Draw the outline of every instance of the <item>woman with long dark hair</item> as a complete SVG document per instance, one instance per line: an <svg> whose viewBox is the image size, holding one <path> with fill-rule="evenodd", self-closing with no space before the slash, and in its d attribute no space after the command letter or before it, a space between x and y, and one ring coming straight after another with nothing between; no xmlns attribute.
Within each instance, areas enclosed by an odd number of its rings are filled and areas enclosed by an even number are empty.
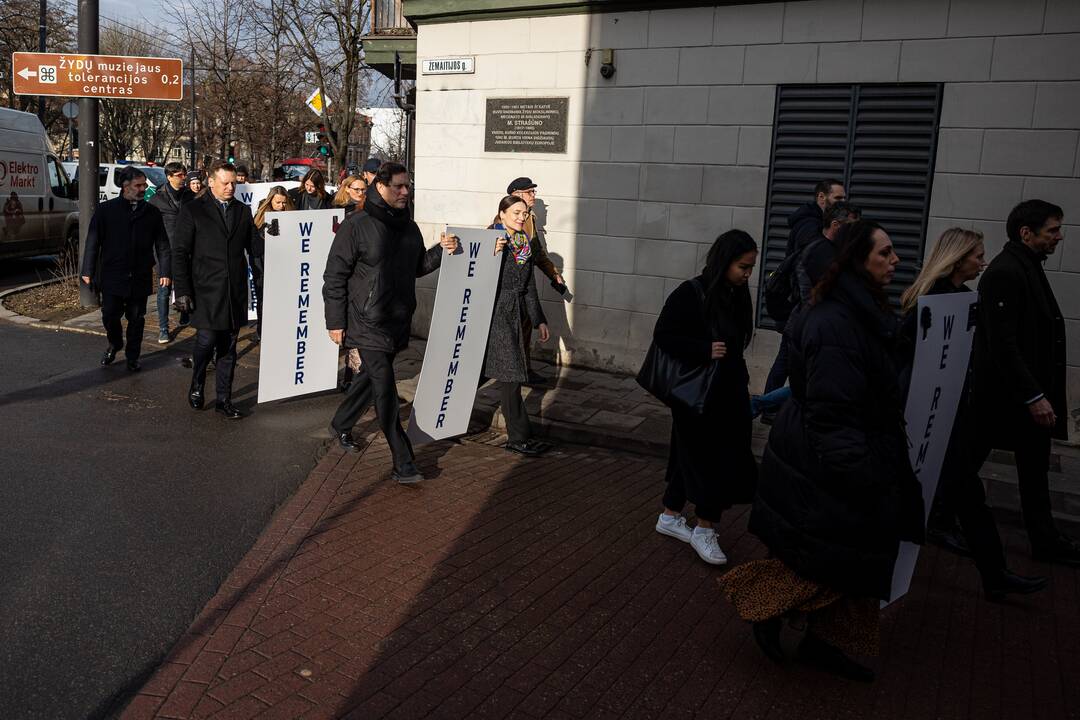
<svg viewBox="0 0 1080 720"><path fill-rule="evenodd" d="M888 599L900 540L923 542L923 493L909 461L897 343L899 317L891 310L885 289L893 278L898 259L888 234L875 222L859 221L842 227L835 240L836 258L811 294L811 306L797 317L789 333L791 399L782 406L768 440L749 528L770 550L770 559L749 562L731 570L719 582L741 617L753 623L754 638L766 655L779 663L787 658L779 638L784 616L806 614L808 628L797 651L800 661L855 680L873 681L874 673L845 654L877 654L879 600Z"/></svg>
<svg viewBox="0 0 1080 720"><path fill-rule="evenodd" d="M290 197L297 210L318 210L331 208L331 198L325 189L325 178L322 172L316 168L311 168L303 177L299 186L288 191Z"/></svg>
<svg viewBox="0 0 1080 720"><path fill-rule="evenodd" d="M753 498L757 473L751 446L752 424L748 387L749 375L743 353L753 334L752 300L747 285L758 256L758 246L748 233L735 229L721 234L710 248L702 274L678 286L667 299L654 328L654 342L663 352L690 365L716 364L716 371L702 415L677 407L672 407L672 429L663 508L655 530L688 543L706 563L724 565L728 560L718 543L715 528L723 511L738 503L749 503ZM687 502L694 503L698 526L691 529L680 514Z"/></svg>
<svg viewBox="0 0 1080 720"><path fill-rule="evenodd" d="M532 440L531 427L521 394L521 387L528 379L528 368L522 326L526 317L537 330L541 342L547 342L550 336L546 320L540 304L534 278L534 257L531 251L531 240L523 229L531 213L525 200L508 194L500 202L497 214L489 228L505 230L506 242L502 249L502 261L483 371L484 376L500 381L502 411L506 422L508 438L506 449L527 456L542 455L550 446Z"/></svg>

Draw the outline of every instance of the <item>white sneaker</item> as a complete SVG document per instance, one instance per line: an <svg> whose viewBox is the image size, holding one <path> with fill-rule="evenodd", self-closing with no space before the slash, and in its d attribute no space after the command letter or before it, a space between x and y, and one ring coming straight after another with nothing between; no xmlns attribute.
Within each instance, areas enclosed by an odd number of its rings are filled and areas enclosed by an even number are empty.
<svg viewBox="0 0 1080 720"><path fill-rule="evenodd" d="M723 565L727 563L727 557L718 545L716 533L712 528L695 527L689 541L691 546L703 561L713 565Z"/></svg>
<svg viewBox="0 0 1080 720"><path fill-rule="evenodd" d="M665 513L661 513L656 524L656 531L661 534L668 535L684 542L690 542L691 538L692 530L687 524L685 518L681 516L672 516Z"/></svg>

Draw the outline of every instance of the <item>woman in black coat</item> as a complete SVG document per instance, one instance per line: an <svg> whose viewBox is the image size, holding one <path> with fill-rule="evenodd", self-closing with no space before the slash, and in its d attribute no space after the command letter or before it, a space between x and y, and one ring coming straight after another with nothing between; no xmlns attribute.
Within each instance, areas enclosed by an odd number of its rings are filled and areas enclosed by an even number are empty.
<svg viewBox="0 0 1080 720"><path fill-rule="evenodd" d="M844 652L876 654L879 599L888 599L900 540L922 543L923 513L921 487L910 465L897 353L898 318L889 307L885 288L892 280L898 260L888 235L875 222L861 221L843 227L837 237L835 261L814 290L810 306L789 329L792 398L781 408L764 453L761 477L748 528L766 544L772 557L732 569L720 583L742 617L754 623L754 637L768 657L781 662L785 656L779 640L782 617L791 613L807 613L807 632L798 648L801 661L853 679L871 682L874 672L847 657Z"/></svg>
<svg viewBox="0 0 1080 720"><path fill-rule="evenodd" d="M969 357L968 369L950 437L926 531L926 538L958 554L971 554L981 576L987 599L1001 601L1007 593L1030 594L1044 588L1048 581L1042 577L1025 577L1009 572L1006 567L1002 544L992 512L986 504L985 493L977 468L971 466L978 429L977 415L972 406L972 364ZM901 297L901 307L905 314L902 333L905 365L912 366L917 342L917 313L919 297L972 291L965 283L976 279L986 267L982 232L955 226L946 230L938 240L911 287ZM907 379L911 374L909 369L903 375ZM963 531L957 529L957 518Z"/></svg>
<svg viewBox="0 0 1080 720"><path fill-rule="evenodd" d="M269 189L267 196L261 201L253 218L256 232L253 238L251 251L249 257L249 263L255 288L257 320L256 339L261 341L263 292L264 262L265 255L266 213L296 210L284 186L276 185Z"/></svg>
<svg viewBox="0 0 1080 720"><path fill-rule="evenodd" d="M332 205L332 199L325 189L325 177L320 170L313 168L303 176L299 186L288 191L289 196L297 210L313 210L330 209Z"/></svg>
<svg viewBox="0 0 1080 720"><path fill-rule="evenodd" d="M534 441L531 437L531 427L521 394L521 387L528 379L528 364L522 325L526 317L538 333L541 342L547 342L550 336L545 317L540 305L534 278L534 257L531 250L531 240L523 229L531 213L525 200L508 194L501 201L492 228L506 230L506 241L503 247L500 275L487 345L483 374L500 382L502 411L506 421L508 440L505 447L509 450L527 456L539 455L550 448L547 444Z"/></svg>
<svg viewBox="0 0 1080 720"><path fill-rule="evenodd" d="M706 563L724 565L728 560L718 543L714 527L724 510L738 503L747 503L753 500L757 471L751 447L752 423L748 388L749 376L743 353L753 334L752 303L747 283L757 261L758 249L754 240L742 230L731 230L719 236L709 252L702 274L678 286L669 296L655 326L654 341L659 349L689 365L715 364L716 369L703 414L672 406L672 429L662 513L657 520L656 531L687 542ZM680 513L687 502L694 503L698 527L689 528Z"/></svg>

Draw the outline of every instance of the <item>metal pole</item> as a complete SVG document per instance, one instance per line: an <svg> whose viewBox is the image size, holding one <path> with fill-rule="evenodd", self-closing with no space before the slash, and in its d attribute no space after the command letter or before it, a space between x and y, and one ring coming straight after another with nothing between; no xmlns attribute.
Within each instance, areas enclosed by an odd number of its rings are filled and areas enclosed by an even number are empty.
<svg viewBox="0 0 1080 720"><path fill-rule="evenodd" d="M99 149L98 144L98 100L94 98L79 98L80 132L79 137L79 239L79 256L81 268L91 218L96 208L98 200ZM97 54L99 50L99 0L78 0L78 52L82 54ZM85 307L95 307L98 303L97 296L89 287L80 282L80 304Z"/></svg>
<svg viewBox="0 0 1080 720"><path fill-rule="evenodd" d="M193 48L190 55L190 76L191 108L190 149L190 168L193 172L197 167L196 147L196 107L195 103L196 99L195 84L195 53Z"/></svg>
<svg viewBox="0 0 1080 720"><path fill-rule="evenodd" d="M39 35L38 52L42 53L46 52L47 24L47 0L40 0L39 13ZM38 106L38 116L44 126L45 120L45 106L46 98L40 95L37 100Z"/></svg>

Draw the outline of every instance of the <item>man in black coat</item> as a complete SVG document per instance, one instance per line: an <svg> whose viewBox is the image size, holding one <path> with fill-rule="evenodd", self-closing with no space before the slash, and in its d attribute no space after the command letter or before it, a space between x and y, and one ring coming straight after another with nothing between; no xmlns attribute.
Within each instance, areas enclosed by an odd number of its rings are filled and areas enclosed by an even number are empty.
<svg viewBox="0 0 1080 720"><path fill-rule="evenodd" d="M236 185L236 170L230 163L215 161L208 172L209 192L183 206L177 218L173 247L174 286L177 310L190 313L192 323L198 331L193 356L193 375L188 398L192 409L201 409L205 403L204 388L207 367L216 350L216 411L231 419L243 417L231 402L233 370L235 366L237 336L247 317L248 288L246 252L250 252L256 230L248 207L233 198Z"/></svg>
<svg viewBox="0 0 1080 720"><path fill-rule="evenodd" d="M155 192L148 202L161 213L167 235L171 245L180 208L194 197L186 184L186 168L180 162L168 162L163 168L167 182ZM169 326L169 287L162 284L157 293L157 308L159 323L159 344L166 344L170 341ZM179 320L179 328L189 325L189 317L181 312ZM159 258L159 266L163 260Z"/></svg>
<svg viewBox="0 0 1080 720"><path fill-rule="evenodd" d="M393 365L396 354L408 346L412 316L416 308L415 279L439 268L443 249L454 253L458 239L444 236L441 244L425 251L422 233L409 216L410 177L405 167L396 163L384 163L368 188L364 212L348 216L337 232L326 263L323 290L326 324L331 339L337 344L360 350L362 363L332 421L331 431L346 452L359 451L351 432L357 420L374 401L378 421L392 452L394 468L392 478L405 485L424 479L415 466L412 446L401 426Z"/></svg>
<svg viewBox="0 0 1080 720"><path fill-rule="evenodd" d="M788 217L789 235L785 257L801 252L821 236L825 211L846 198L845 186L839 181L834 179L824 179L816 184L814 189L815 199L799 207ZM782 336L777 355L767 377L764 392L768 393L781 387L785 384L788 374L787 352L788 348L787 342ZM783 333L783 322L778 329Z"/></svg>
<svg viewBox="0 0 1080 720"><path fill-rule="evenodd" d="M1006 226L1009 242L987 269L980 282L979 321L975 336L974 363L975 406L982 425L973 459L977 471L993 447L1014 450L1022 510L1034 558L1080 566L1080 544L1060 533L1053 522L1047 477L1052 438L1066 439L1066 337L1063 317L1042 265L1062 239L1063 208L1041 200L1026 200L1015 207L1008 216Z"/></svg>
<svg viewBox="0 0 1080 720"><path fill-rule="evenodd" d="M100 204L91 220L87 237L82 269L82 282L96 287L101 294L102 320L110 343L101 360L102 365L112 364L119 349L125 349L127 369L133 372L140 370L139 360L148 297L153 291L152 271L157 257L160 262L158 270L160 287L167 289L170 283L169 242L160 212L142 199L148 186L144 172L128 166L116 175L122 191L118 197ZM128 320L126 346L121 322L122 316Z"/></svg>

